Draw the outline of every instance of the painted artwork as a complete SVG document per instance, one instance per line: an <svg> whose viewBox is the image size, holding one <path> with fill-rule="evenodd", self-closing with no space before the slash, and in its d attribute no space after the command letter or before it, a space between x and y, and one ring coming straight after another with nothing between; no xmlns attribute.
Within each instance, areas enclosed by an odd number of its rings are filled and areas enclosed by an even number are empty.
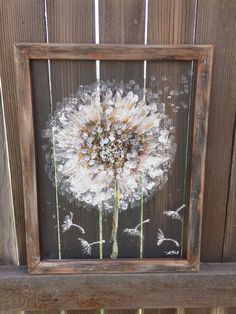
<svg viewBox="0 0 236 314"><path fill-rule="evenodd" d="M180 111L188 109L188 104L183 99L189 96L189 79L184 74L179 77L179 89L172 89L169 79L165 76L161 77L162 88L157 89L155 76L151 76L151 88L144 89L133 80L126 82L113 80L101 81L87 85L80 85L76 93L61 101L48 120L42 135L45 142L46 168L48 175L55 187L58 194L66 198L75 205L73 211L66 210L59 227L59 233L68 233L74 230L80 252L86 257L91 255L94 248L99 247L100 253L102 259L102 249L107 240L103 240L102 225L102 220L108 218L110 234L109 246L111 259L119 258L120 246L135 239L140 243L140 257L143 257L143 249L145 245L144 226L147 231L152 220L151 216L144 219L144 205L162 190L168 181L178 148L175 132L175 121L168 113L176 114ZM151 245L157 249L161 250L166 257L180 256L182 243L169 236L160 224L156 224L156 240ZM80 221L79 210L81 206L87 210L88 214L92 211L97 211L99 219L99 236L90 241L86 237L88 231ZM185 203L181 203L178 207L162 211L162 215L180 224L183 231ZM120 215L124 215L130 209L139 219L137 225L132 221L126 221L126 228L120 228L119 221ZM118 235L126 238L121 245L118 240Z"/></svg>

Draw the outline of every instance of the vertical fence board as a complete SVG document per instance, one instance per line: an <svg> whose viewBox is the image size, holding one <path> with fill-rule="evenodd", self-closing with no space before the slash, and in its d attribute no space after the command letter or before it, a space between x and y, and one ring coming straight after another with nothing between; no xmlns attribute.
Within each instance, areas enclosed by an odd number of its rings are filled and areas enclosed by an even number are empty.
<svg viewBox="0 0 236 314"><path fill-rule="evenodd" d="M4 122L3 107L3 101L0 89L0 148L1 146L0 153L0 240L0 264L18 264L18 258L16 238L15 230L14 217L14 212L13 207L11 186L10 175L10 171L8 162L7 145L5 130Z"/></svg>
<svg viewBox="0 0 236 314"><path fill-rule="evenodd" d="M202 249L202 261L207 262L216 262L222 260L222 256L224 232L224 224L226 212L227 195L230 171L235 113L235 103L236 91L234 87L235 73L234 59L236 50L235 29L236 1L208 0L210 1L198 0L198 9L196 39L196 44L213 44L215 48L214 55L214 61L212 81L211 103L208 130L208 141L206 165L206 173L204 203L203 218Z"/></svg>
<svg viewBox="0 0 236 314"><path fill-rule="evenodd" d="M106 310L105 309L104 314L139 314L138 311L138 310L127 309L124 309L120 310Z"/></svg>
<svg viewBox="0 0 236 314"><path fill-rule="evenodd" d="M209 308L195 308L197 309L191 308L186 308L185 310L184 308L184 313L182 314L199 314L199 311L202 314L211 314L211 309Z"/></svg>
<svg viewBox="0 0 236 314"><path fill-rule="evenodd" d="M100 36L100 43L127 44L144 44L144 27L145 5L144 0L119 0L115 1L101 0L99 10ZM110 80L114 79L118 81L122 80L126 82L132 79L136 80L142 87L143 83L143 62L101 62L101 80ZM135 207L134 209L129 209L119 214L119 231L118 235L119 249L119 257L139 257L139 240L133 241L126 241L127 239L122 235L122 230L128 227L127 223L131 222L134 225L139 223L139 213ZM104 221L103 226L105 239L108 243L111 237L111 214L107 215L104 215ZM104 253L107 258L110 254L110 250L108 245Z"/></svg>
<svg viewBox="0 0 236 314"><path fill-rule="evenodd" d="M47 1L48 23L49 42L66 43L90 43L94 42L93 2L85 0L81 1L70 0L70 1L59 0L55 1ZM80 84L88 84L95 81L95 62L91 62L51 61L52 95L54 109L56 109L56 103L65 97L69 97L73 93L75 93ZM70 211L74 213L75 219L79 219L79 221L75 221L85 228L86 232L85 238L90 242L97 240L99 236L98 229L98 211L94 210L89 212L85 209L77 206L69 202L66 198L59 195L58 198L59 200L60 228L65 215L69 213ZM71 230L65 233L61 233L61 248L62 258L79 257L83 257L78 253L79 243L77 239L82 234ZM99 257L98 247L94 248L92 257Z"/></svg>
<svg viewBox="0 0 236 314"><path fill-rule="evenodd" d="M45 121L47 120L50 113L50 95L48 75L48 61L31 61L31 67L33 103L33 109L35 128L36 156L37 179L38 197L38 203L40 223L40 245L42 258L58 258L57 232L55 202L55 188L53 187L45 170L45 158L46 152L43 148L43 144L46 145L42 140L42 131L45 127ZM47 231L47 230L50 230L50 236Z"/></svg>
<svg viewBox="0 0 236 314"><path fill-rule="evenodd" d="M236 260L236 127L235 125L234 139L231 168L230 178L230 182L228 198L227 205L227 214L225 234L224 240L224 244L223 261L226 262L235 262ZM235 76L234 83L236 79L236 70L234 70Z"/></svg>
<svg viewBox="0 0 236 314"><path fill-rule="evenodd" d="M52 310L50 311L46 311L42 310L44 311L26 311L23 313L28 314L61 314L60 311L56 311Z"/></svg>
<svg viewBox="0 0 236 314"><path fill-rule="evenodd" d="M196 0L179 0L175 1L167 0L149 0L148 32L147 39L149 44L189 44L194 42L194 30L195 12ZM160 194L162 194L162 204L164 207L166 195L166 193L160 190ZM147 68L147 78L154 73L149 75L149 71L155 71L148 63ZM166 313L165 310L151 310L147 313ZM167 313L178 313L178 309L170 309ZM177 72L173 70L173 76L176 77L180 74L179 69ZM155 76L158 77L158 68L157 66ZM155 222L160 224L160 221ZM160 220L161 216L157 218ZM184 116L183 119L187 119ZM176 121L179 123L181 121ZM153 214L155 217L157 216Z"/></svg>
<svg viewBox="0 0 236 314"><path fill-rule="evenodd" d="M99 311L101 310L72 310L74 311L70 310L69 312L69 310L64 313L66 314L103 314Z"/></svg>
<svg viewBox="0 0 236 314"><path fill-rule="evenodd" d="M143 312L143 314L183 314L181 313L177 313L179 312L175 309L145 309Z"/></svg>
<svg viewBox="0 0 236 314"><path fill-rule="evenodd" d="M14 65L13 56L13 44L16 42L44 42L45 37L44 26L44 5L43 1L19 0L8 1L4 0L0 2L0 44L1 48L0 55L1 60L0 65L0 71L2 79L7 132L8 140L13 196L13 200L15 211L15 216L16 228L20 262L25 264L26 258L25 237L23 204L21 166L20 158L19 141L17 129L17 124L16 109L17 105L16 96L16 86Z"/></svg>

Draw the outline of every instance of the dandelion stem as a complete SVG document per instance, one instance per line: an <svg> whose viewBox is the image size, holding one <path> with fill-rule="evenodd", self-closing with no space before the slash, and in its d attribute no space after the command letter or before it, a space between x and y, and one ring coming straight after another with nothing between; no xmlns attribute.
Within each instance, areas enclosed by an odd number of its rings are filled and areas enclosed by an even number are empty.
<svg viewBox="0 0 236 314"><path fill-rule="evenodd" d="M142 172L141 183L142 181L141 187L141 191L140 208L140 221L141 221L139 225L137 226L140 226L140 258L143 258L143 226L144 220L143 222L144 211L144 207L143 190L143 174Z"/></svg>
<svg viewBox="0 0 236 314"><path fill-rule="evenodd" d="M100 241L96 241L96 242L89 243L90 246L97 244L100 244ZM102 240L102 243L105 243L105 240Z"/></svg>
<svg viewBox="0 0 236 314"><path fill-rule="evenodd" d="M112 251L111 258L116 259L118 255L118 249L117 236L118 226L119 208L119 192L117 183L116 182L115 189L115 203L113 216L112 225L112 233L111 237L112 245Z"/></svg>
<svg viewBox="0 0 236 314"><path fill-rule="evenodd" d="M99 241L100 239L99 255L100 259L103 259L103 223L102 225L103 221L103 214L101 205L100 204L98 208L99 212Z"/></svg>
<svg viewBox="0 0 236 314"><path fill-rule="evenodd" d="M147 220L143 221L136 226L135 227L134 229L137 230L139 227L140 226L146 223L150 222L150 219L145 219Z"/></svg>
<svg viewBox="0 0 236 314"><path fill-rule="evenodd" d="M179 207L176 211L176 213L179 213L180 210L186 207L186 205L184 203L183 205Z"/></svg>
<svg viewBox="0 0 236 314"><path fill-rule="evenodd" d="M176 244L176 246L180 246L179 245L178 241L175 240L170 238L164 238L163 241L170 241Z"/></svg>
<svg viewBox="0 0 236 314"><path fill-rule="evenodd" d="M81 230L82 233L85 234L85 230L80 226L76 224L72 224L72 226L76 227Z"/></svg>

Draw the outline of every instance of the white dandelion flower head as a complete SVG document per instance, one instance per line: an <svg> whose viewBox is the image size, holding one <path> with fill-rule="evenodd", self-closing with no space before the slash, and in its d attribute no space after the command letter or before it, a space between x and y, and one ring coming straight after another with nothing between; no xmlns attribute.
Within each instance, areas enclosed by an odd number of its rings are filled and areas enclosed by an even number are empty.
<svg viewBox="0 0 236 314"><path fill-rule="evenodd" d="M169 170L173 161L176 149L173 121L169 118L165 111L165 104L161 102L159 96L148 89L144 98L143 91L133 80L126 84L122 82L106 81L107 82L94 83L88 86L80 86L76 94L64 100L47 124L47 128L43 132L43 137L49 139L51 152L48 161L52 173L48 176L52 178L56 168L58 190L72 200L81 201L93 206L101 205L104 210L112 210L114 206L114 197L115 191L119 190L119 208L125 210L128 206L133 204L141 198L141 192L145 200L154 190L162 187L166 183Z"/></svg>

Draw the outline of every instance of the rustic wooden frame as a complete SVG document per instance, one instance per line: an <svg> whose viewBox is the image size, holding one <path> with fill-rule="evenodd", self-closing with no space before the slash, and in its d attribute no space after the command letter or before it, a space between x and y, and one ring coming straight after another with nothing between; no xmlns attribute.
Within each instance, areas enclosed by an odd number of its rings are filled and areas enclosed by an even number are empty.
<svg viewBox="0 0 236 314"><path fill-rule="evenodd" d="M178 45L173 46L147 45L95 45L73 44L30 44L15 44L14 49L16 68L18 104L18 120L20 136L25 212L28 269L31 274L62 274L95 272L100 273L142 272L177 271L198 271L200 263L200 249L202 214L204 184L205 162L207 129L213 57L213 47L209 45L204 46ZM197 77L192 142L190 190L190 202L187 235L187 259L155 259L81 260L41 260L40 256L39 229L35 156L35 149L32 96L30 69L30 59L51 60L123 60L130 61L139 60L156 61L160 60L173 61L196 61Z"/></svg>

